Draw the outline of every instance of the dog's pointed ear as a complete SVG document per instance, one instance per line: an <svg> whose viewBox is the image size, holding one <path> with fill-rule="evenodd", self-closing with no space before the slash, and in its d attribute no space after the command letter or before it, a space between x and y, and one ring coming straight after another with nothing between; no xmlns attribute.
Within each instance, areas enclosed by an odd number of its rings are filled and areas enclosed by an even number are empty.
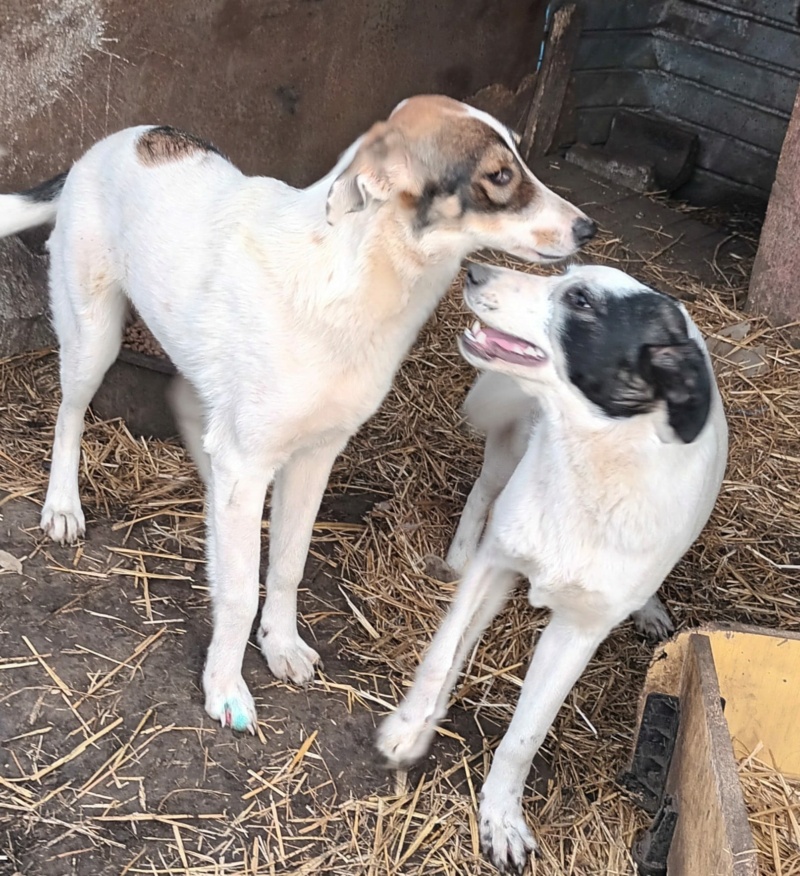
<svg viewBox="0 0 800 876"><path fill-rule="evenodd" d="M364 136L350 164L332 183L326 203L326 216L329 224L335 224L346 214L363 210L373 201L387 201L396 187L406 186L409 175L409 162L405 139L399 131L386 122L377 122Z"/></svg>
<svg viewBox="0 0 800 876"><path fill-rule="evenodd" d="M708 363L697 341L689 339L683 343L665 346L650 346L646 348L653 382L657 396L666 401L670 426L684 443L692 443L702 431L708 417L711 403L712 386Z"/></svg>

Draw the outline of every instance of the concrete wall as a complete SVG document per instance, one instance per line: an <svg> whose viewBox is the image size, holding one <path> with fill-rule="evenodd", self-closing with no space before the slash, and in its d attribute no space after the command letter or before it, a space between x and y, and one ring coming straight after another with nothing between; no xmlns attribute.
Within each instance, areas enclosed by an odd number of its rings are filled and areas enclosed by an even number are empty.
<svg viewBox="0 0 800 876"><path fill-rule="evenodd" d="M617 0L582 0L585 12L583 33L573 75L578 139L588 143L605 143L614 111L620 107L651 111L697 133L700 143L698 165L692 178L676 195L696 203L763 206L768 198L800 76L800 3L796 0L673 0Z"/></svg>
<svg viewBox="0 0 800 876"><path fill-rule="evenodd" d="M305 185L333 165L338 154L361 132L408 94L437 91L462 98L493 82L514 87L535 68L542 36L545 0L168 0L0 0L0 171L0 190L11 191L37 182L65 168L99 137L131 124L160 123L186 128L212 141L247 172L278 176L296 185ZM22 269L7 270L9 242L0 261L0 319L8 316ZM0 325L0 356L11 353ZM25 312L31 320L31 295L27 295Z"/></svg>
<svg viewBox="0 0 800 876"><path fill-rule="evenodd" d="M302 185L325 170L356 135L409 93L438 91L462 98L493 82L514 85L536 65L545 3L540 0L249 0L17 0L0 0L0 9L8 9L0 36L0 143L9 153L0 165L3 187L23 184L62 169L99 137L130 124L167 123L191 130L214 142L247 172L277 175Z"/></svg>

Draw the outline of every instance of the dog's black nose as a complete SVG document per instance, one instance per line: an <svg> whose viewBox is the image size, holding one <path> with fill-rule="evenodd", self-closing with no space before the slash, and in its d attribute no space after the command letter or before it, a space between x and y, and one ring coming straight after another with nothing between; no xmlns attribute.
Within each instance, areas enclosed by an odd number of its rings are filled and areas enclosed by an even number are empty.
<svg viewBox="0 0 800 876"><path fill-rule="evenodd" d="M574 238L578 246L582 246L589 242L596 234L597 230L597 226L595 222L587 217L582 217L574 221L572 228Z"/></svg>
<svg viewBox="0 0 800 876"><path fill-rule="evenodd" d="M491 268L485 265L475 263L471 263L467 271L467 279L470 285L476 286L481 285L487 282L491 276L492 270Z"/></svg>

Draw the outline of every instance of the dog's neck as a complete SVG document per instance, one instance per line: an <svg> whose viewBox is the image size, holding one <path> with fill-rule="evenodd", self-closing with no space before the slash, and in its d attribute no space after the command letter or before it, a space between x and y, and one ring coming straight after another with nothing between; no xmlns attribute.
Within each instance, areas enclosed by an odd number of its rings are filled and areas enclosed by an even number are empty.
<svg viewBox="0 0 800 876"><path fill-rule="evenodd" d="M669 425L666 409L663 404L657 404L652 411L629 417L611 417L570 389L560 387L557 393L543 393L537 396L540 426L564 446L574 448L578 454L584 453L588 445L607 453L632 453L631 448L649 448L657 444L681 443Z"/></svg>
<svg viewBox="0 0 800 876"><path fill-rule="evenodd" d="M310 234L313 245L309 256L317 266L316 274L328 282L323 288L308 290L336 322L338 310L348 322L361 319L373 326L410 322L408 328L415 335L447 291L470 249L465 245L460 249L451 246L445 251L426 248L402 213L402 206L396 203L372 204L362 211L346 215L332 226L325 219L326 188L315 185L304 192L311 224Z"/></svg>

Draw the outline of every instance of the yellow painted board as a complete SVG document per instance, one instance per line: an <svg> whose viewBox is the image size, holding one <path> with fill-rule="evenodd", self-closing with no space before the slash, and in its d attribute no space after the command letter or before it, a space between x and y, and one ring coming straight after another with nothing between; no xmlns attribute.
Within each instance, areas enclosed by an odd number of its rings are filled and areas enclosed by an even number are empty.
<svg viewBox="0 0 800 876"><path fill-rule="evenodd" d="M725 715L737 756L745 756L760 747L759 757L789 778L800 777L800 634L773 629L741 626L725 627L711 625L695 630L682 632L659 648L648 672L640 710L648 693L657 692L680 696L684 661L688 643L693 635L700 633L708 637L716 666L721 696L725 701Z"/></svg>

